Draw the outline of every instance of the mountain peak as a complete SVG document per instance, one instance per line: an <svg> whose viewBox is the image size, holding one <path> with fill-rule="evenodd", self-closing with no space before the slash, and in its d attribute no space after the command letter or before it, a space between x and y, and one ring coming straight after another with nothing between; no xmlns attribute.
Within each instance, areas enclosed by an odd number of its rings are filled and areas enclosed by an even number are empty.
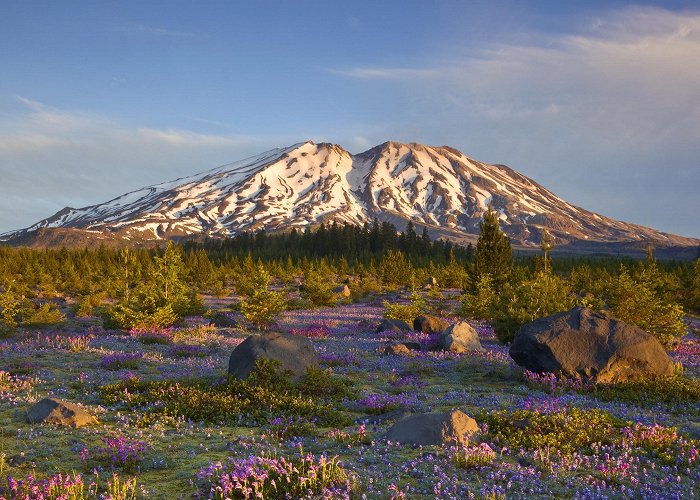
<svg viewBox="0 0 700 500"><path fill-rule="evenodd" d="M80 209L66 208L26 229L5 235L5 239L18 237L40 228L69 228L136 240L190 237L202 235L223 236L262 229L280 231L311 226L324 222L363 224L376 219L392 222L400 228L408 221L428 229L434 237L446 237L464 242L476 240L482 215L490 203L498 211L502 227L515 244L536 248L544 226L559 245L572 245L581 248L601 248L613 244L669 246L697 246L700 241L666 234L655 230L610 219L569 204L535 182L505 166L485 164L469 158L455 148L388 141L354 156L337 144L307 140L284 148L278 148L204 172L131 192L104 203Z"/></svg>

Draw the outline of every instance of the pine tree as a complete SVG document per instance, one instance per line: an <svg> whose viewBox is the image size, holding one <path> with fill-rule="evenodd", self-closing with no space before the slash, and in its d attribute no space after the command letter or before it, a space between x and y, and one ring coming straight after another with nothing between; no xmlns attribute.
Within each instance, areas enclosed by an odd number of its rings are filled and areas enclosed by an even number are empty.
<svg viewBox="0 0 700 500"><path fill-rule="evenodd" d="M283 295L279 292L269 291L270 276L262 264L258 264L254 273L251 278L252 286L252 293L241 301L241 310L246 320L251 322L260 329L266 329L270 323L274 320L277 315L286 309L286 303Z"/></svg>
<svg viewBox="0 0 700 500"><path fill-rule="evenodd" d="M509 239L500 228L497 214L490 203L488 209L480 223L480 235L476 247L474 259L472 282L478 283L485 274L491 275L495 287L500 290L507 280L512 268L513 262L511 245Z"/></svg>
<svg viewBox="0 0 700 500"><path fill-rule="evenodd" d="M546 228L546 227L541 228L543 232L542 239L539 246L543 252L544 266L544 272L548 273L550 269L550 259L548 254L554 247L553 241Z"/></svg>

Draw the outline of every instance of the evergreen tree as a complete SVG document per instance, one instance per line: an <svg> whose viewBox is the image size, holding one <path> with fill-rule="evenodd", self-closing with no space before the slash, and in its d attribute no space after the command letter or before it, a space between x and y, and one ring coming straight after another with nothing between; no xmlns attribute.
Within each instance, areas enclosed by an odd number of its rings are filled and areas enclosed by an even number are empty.
<svg viewBox="0 0 700 500"><path fill-rule="evenodd" d="M490 203L488 209L480 223L480 235L477 243L474 257L472 281L475 283L480 281L483 276L487 274L491 276L495 287L500 290L507 280L512 268L513 262L511 245L509 239L500 228L497 214Z"/></svg>
<svg viewBox="0 0 700 500"><path fill-rule="evenodd" d="M252 322L258 329L266 329L279 313L286 309L285 299L281 293L269 290L270 276L262 264L258 264L254 273L251 278L252 288L252 292L246 298L241 301L241 310L246 320Z"/></svg>

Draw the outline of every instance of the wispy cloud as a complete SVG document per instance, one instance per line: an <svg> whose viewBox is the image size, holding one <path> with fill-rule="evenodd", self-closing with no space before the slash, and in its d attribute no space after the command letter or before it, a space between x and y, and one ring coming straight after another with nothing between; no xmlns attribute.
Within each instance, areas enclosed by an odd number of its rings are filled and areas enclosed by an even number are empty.
<svg viewBox="0 0 700 500"><path fill-rule="evenodd" d="M337 76L371 83L374 89L385 80L388 96L401 81L401 98L412 107L424 130L435 130L440 142L474 144L481 160L506 162L532 176L566 198L589 208L603 210L614 203L600 203L606 196L625 209L606 214L650 225L660 225L670 210L678 212L676 219L683 219L686 228L696 226L688 212L700 212L697 190L700 180L697 162L700 150L700 12L681 13L655 8L629 8L580 22L581 30L570 34L529 33L520 37L529 42L495 44L447 59L437 59L412 67L357 67L332 70ZM442 53L460 54L457 47ZM641 198L657 201L640 204Z"/></svg>
<svg viewBox="0 0 700 500"><path fill-rule="evenodd" d="M27 226L66 206L83 206L104 201L127 191L202 171L267 149L297 142L297 137L264 137L230 134L206 134L195 131L173 128L164 129L121 123L106 117L81 111L59 109L25 97L18 97L17 101L22 105L20 112L12 115L0 115L0 175L3 195L0 199L0 232Z"/></svg>

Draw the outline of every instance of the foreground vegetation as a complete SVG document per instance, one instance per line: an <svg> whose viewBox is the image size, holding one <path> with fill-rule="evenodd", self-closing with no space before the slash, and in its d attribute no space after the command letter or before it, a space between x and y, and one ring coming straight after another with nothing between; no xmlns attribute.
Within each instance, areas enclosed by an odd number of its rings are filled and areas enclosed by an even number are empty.
<svg viewBox="0 0 700 500"><path fill-rule="evenodd" d="M604 259L550 259L552 244L544 232L540 257L514 257L493 219L486 215L479 244L469 250L430 240L409 230L399 236L389 228L323 228L321 235L249 236L231 242L167 247L150 250L56 250L0 249L0 498L60 498L256 498L314 497L421 498L641 497L686 498L698 493L700 449L700 323L693 316L700 306L700 261L680 263ZM508 343L519 325L577 304L598 308L654 334L668 349L678 369L673 377L600 386L520 369L507 355ZM322 366L293 383L272 363L260 362L248 380L227 378L228 356L245 337L267 328L309 337L320 356ZM476 442L465 445L413 447L387 441L384 432L405 413L457 409L475 417L482 430ZM484 350L458 354L436 350L435 336L416 332L374 331L382 318L411 319L426 311L450 322L465 316L476 327ZM99 425L77 429L25 423L25 409L48 395L83 404L99 421ZM383 355L385 343L398 340L418 343L422 349L402 356ZM305 250L280 257L278 248L292 238ZM338 251L341 234L354 254Z"/></svg>

